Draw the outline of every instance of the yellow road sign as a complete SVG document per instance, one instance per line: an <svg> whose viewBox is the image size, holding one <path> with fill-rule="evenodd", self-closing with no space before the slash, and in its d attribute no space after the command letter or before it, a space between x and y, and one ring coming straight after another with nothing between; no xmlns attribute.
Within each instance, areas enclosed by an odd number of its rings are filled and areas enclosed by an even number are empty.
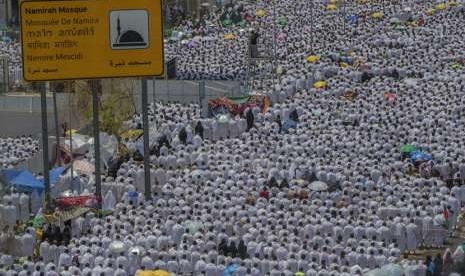
<svg viewBox="0 0 465 276"><path fill-rule="evenodd" d="M23 69L24 79L28 81L37 81L121 77L158 76L163 74L164 62L163 45L162 0L60 0L54 1L26 0L20 3L21 17L21 33Z"/></svg>

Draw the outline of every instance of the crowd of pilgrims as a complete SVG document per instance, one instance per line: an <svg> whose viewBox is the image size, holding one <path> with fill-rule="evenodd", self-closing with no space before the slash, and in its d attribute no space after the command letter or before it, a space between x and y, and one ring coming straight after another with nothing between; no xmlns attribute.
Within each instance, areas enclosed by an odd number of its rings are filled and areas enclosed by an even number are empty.
<svg viewBox="0 0 465 276"><path fill-rule="evenodd" d="M21 52L21 44L14 40L4 40L0 42L0 54L8 57L8 75L11 87L17 87L21 85L23 81L22 80ZM3 77L3 68L0 72L0 77L4 78Z"/></svg>
<svg viewBox="0 0 465 276"><path fill-rule="evenodd" d="M4 169L11 168L18 165L34 156L39 150L38 140L31 137L22 136L14 138L8 137L0 137L0 169Z"/></svg>
<svg viewBox="0 0 465 276"><path fill-rule="evenodd" d="M446 250L445 254L426 261L400 261L403 253L413 253L420 247L441 247L454 230L465 199L464 128L465 94L463 11L459 4L430 16L426 15L427 8L437 3L430 1L411 1L412 13L421 18L421 26L397 30L388 23L390 17L401 9L400 4L384 1L384 20L360 17L358 24L344 26L338 13L328 11L323 2L315 1L313 42L306 30L310 25L310 4L301 0L276 1L276 12L287 17L288 25L279 27L286 39L278 45L279 62L285 72L277 83L268 79L253 92L268 94L274 103L264 114L259 108L251 108L225 122L200 117L199 105L157 104L150 106L150 124L158 127L151 156L151 200L145 201L143 165L133 158L122 161L103 181L103 207L114 213L102 218L90 213L61 225L46 225L44 241L36 241L30 226L23 233L9 239L3 231L0 240L0 275L135 275L139 270L164 269L176 275L222 275L227 265L238 264L236 275L319 275L358 275L389 263L400 262L408 275L448 275L453 265L464 261L463 249ZM214 24L213 32L190 45L179 42L167 45L168 53L177 56L180 61L180 78L231 78L245 73L246 34L237 27L226 29ZM418 174L414 164L400 152L399 147L407 143L433 156L434 161L427 163ZM21 208L4 197L0 216L21 218ZM349 50L354 52L361 65L342 68L338 62ZM241 1L244 13L254 14L256 9L265 7L265 1ZM327 192L312 192L308 185L316 179L336 188ZM273 24L272 9L266 7L267 15L252 22L250 26ZM84 193L94 193L94 179L81 180ZM351 11L371 10L369 4L349 3L347 9ZM292 117L297 123L294 128L283 130L282 123ZM311 87L315 80L326 80L327 88L322 90ZM141 116L137 115L126 125L136 128L141 127ZM116 254L112 244L122 242L127 250ZM308 63L305 59L310 54L321 55L317 63ZM19 255L29 258L21 266L14 262ZM223 34L233 32L237 40L223 40ZM394 102L384 99L385 91L396 95ZM137 150L136 142L126 141L128 148ZM342 97L348 91L353 91L353 100ZM32 259L34 246L38 247L38 256ZM13 228L14 218L9 218L7 225ZM186 30L194 31L192 26L185 25Z"/></svg>

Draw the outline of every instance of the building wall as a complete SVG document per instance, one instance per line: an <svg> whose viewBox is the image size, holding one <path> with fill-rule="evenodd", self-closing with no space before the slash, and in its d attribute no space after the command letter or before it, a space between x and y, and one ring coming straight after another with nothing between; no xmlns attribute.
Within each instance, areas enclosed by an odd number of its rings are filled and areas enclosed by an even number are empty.
<svg viewBox="0 0 465 276"><path fill-rule="evenodd" d="M0 0L0 25L6 25L7 12L6 9L6 0Z"/></svg>

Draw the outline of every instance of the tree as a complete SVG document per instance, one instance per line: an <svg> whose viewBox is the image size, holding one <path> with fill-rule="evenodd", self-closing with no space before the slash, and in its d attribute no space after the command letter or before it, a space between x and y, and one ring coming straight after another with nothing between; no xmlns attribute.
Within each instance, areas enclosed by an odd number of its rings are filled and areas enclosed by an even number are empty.
<svg viewBox="0 0 465 276"><path fill-rule="evenodd" d="M115 135L119 141L123 123L131 117L136 110L135 100L133 96L138 89L137 80L131 79L127 79L117 80L110 79L106 80L101 80L98 91L99 94L100 130L111 135ZM76 81L75 86L77 98L76 102L78 111L88 120L92 120L92 94L90 82L82 81Z"/></svg>

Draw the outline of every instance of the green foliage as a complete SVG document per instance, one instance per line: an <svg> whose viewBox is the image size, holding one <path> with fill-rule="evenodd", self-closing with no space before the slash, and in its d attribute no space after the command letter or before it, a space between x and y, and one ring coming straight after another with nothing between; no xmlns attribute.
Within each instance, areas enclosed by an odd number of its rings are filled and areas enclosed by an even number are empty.
<svg viewBox="0 0 465 276"><path fill-rule="evenodd" d="M99 102L100 130L111 135L115 135L119 140L123 124L135 111L135 105L133 95L137 86L135 85L136 81L131 79L126 80L102 80L101 90L99 94ZM78 108L87 120L91 120L93 115L92 95L89 83L78 81L76 82L78 97Z"/></svg>

